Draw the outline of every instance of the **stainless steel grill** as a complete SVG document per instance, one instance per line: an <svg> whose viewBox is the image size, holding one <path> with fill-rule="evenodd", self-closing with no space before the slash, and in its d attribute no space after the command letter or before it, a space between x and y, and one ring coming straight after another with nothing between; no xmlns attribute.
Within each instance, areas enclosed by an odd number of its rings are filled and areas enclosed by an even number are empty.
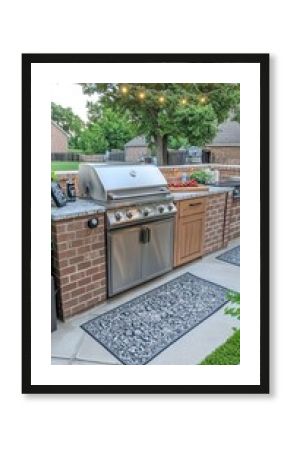
<svg viewBox="0 0 290 450"><path fill-rule="evenodd" d="M79 171L80 195L84 197L89 197L106 206L107 230L108 295L111 296L147 280L162 274L172 269L173 265L173 222L176 211L166 180L158 168L152 165L116 165L82 164Z"/></svg>
<svg viewBox="0 0 290 450"><path fill-rule="evenodd" d="M172 201L172 196L168 188L166 179L157 167L152 165L114 165L84 164L80 166L79 174L80 194L83 197L89 197L106 206L107 208L107 224L109 228L118 227L122 227L134 223L154 220L173 215L176 211L175 205Z"/></svg>
<svg viewBox="0 0 290 450"><path fill-rule="evenodd" d="M80 166L79 174L80 190L80 196L88 196L100 202L105 203L130 199L139 199L151 197L163 197L170 194L166 180L158 168L152 165L111 165L89 164L84 164Z"/></svg>

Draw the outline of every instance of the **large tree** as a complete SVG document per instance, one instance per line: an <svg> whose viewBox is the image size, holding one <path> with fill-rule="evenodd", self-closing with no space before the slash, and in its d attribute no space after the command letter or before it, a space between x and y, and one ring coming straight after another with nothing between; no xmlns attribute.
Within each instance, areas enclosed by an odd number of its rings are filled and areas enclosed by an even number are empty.
<svg viewBox="0 0 290 450"><path fill-rule="evenodd" d="M239 101L239 84L227 84L223 83L215 84L192 84L188 83L182 84L169 83L147 84L130 84L86 83L82 85L84 93L91 95L97 92L100 96L99 101L101 105L105 105L127 114L129 113L132 120L135 124L139 133L145 134L149 142L153 141L157 154L158 164L167 164L167 147L169 138L181 139L186 140L192 145L202 146L212 140L217 131L218 124L226 119L238 109ZM99 106L95 106L97 115Z"/></svg>

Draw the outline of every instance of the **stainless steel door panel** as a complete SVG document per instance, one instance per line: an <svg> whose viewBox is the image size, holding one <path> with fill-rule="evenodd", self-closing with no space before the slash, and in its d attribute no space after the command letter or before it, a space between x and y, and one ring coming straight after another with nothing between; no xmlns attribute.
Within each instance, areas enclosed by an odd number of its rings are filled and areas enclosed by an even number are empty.
<svg viewBox="0 0 290 450"><path fill-rule="evenodd" d="M142 257L142 247L144 246L140 241L140 227L138 226L113 231L108 234L108 264L109 286L109 295L113 295L139 283L142 281L141 261Z"/></svg>
<svg viewBox="0 0 290 450"><path fill-rule="evenodd" d="M154 222L146 225L149 231L148 242L142 246L143 251L142 254L142 276L143 280L151 278L172 269L173 265L173 219Z"/></svg>

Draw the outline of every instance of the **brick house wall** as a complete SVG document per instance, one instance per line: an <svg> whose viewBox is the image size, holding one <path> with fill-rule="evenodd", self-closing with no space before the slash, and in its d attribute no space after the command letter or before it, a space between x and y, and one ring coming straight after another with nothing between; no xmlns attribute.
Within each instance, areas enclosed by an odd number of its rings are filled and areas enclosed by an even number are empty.
<svg viewBox="0 0 290 450"><path fill-rule="evenodd" d="M67 152L68 150L68 135L62 130L53 122L51 122L51 153L60 153Z"/></svg>
<svg viewBox="0 0 290 450"><path fill-rule="evenodd" d="M220 146L209 146L205 148L205 150L210 152L210 163L226 164L231 165L239 165L240 163L240 146L222 146L218 145Z"/></svg>
<svg viewBox="0 0 290 450"><path fill-rule="evenodd" d="M60 319L64 320L80 312L90 308L105 300L107 291L106 282L105 241L104 218L103 214L94 214L73 219L69 219L52 222L52 274L55 278L57 294L57 303L58 315ZM98 227L94 229L88 228L87 224L88 220L93 217L97 217L99 221Z"/></svg>

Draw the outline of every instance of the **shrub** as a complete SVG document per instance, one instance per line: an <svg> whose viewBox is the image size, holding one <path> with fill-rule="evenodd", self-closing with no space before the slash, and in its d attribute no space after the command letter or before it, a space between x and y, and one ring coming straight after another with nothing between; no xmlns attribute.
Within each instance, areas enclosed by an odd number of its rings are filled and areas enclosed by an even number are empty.
<svg viewBox="0 0 290 450"><path fill-rule="evenodd" d="M236 317L239 321L240 319L240 293L232 291L229 291L227 295L227 297L230 302L232 306L225 308L225 314L231 315L232 317Z"/></svg>
<svg viewBox="0 0 290 450"><path fill-rule="evenodd" d="M196 171L191 174L190 178L195 180L200 184L205 184L211 181L213 177L213 175L211 172L207 171Z"/></svg>

